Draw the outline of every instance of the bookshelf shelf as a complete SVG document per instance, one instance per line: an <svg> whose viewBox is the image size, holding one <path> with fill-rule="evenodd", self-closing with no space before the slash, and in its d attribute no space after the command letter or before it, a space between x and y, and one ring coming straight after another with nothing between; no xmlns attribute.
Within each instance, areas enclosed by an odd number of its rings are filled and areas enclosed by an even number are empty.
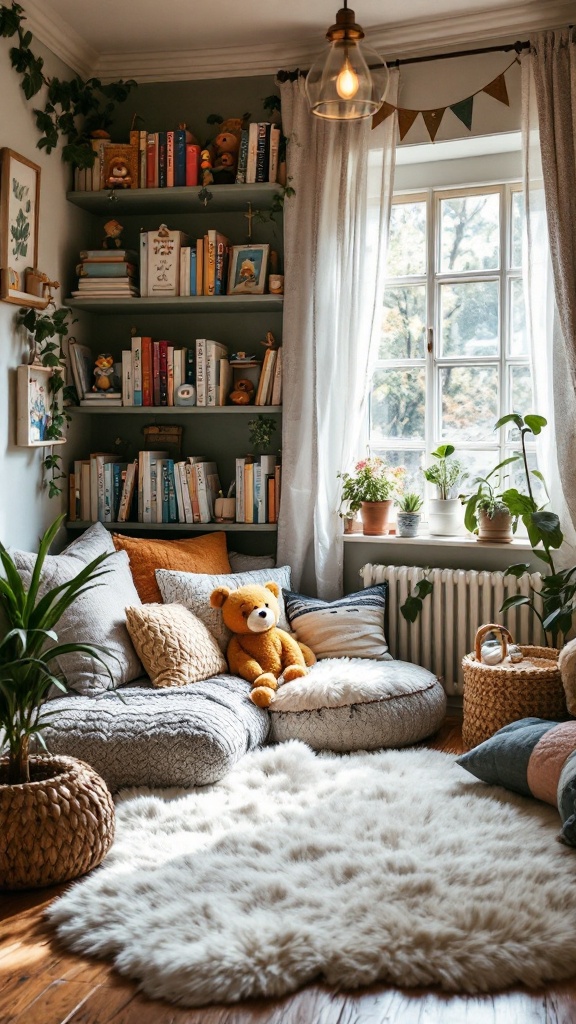
<svg viewBox="0 0 576 1024"><path fill-rule="evenodd" d="M216 213L241 209L245 203L251 202L255 209L269 209L279 191L278 183L266 183L239 185L212 185L207 189L211 196L206 205L199 195L202 186L144 189L104 190L95 192L73 191L67 193L67 199L75 205L94 214L112 216L141 213L155 213L160 209L169 213Z"/></svg>
<svg viewBox="0 0 576 1024"><path fill-rule="evenodd" d="M177 532L182 533L222 531L244 533L248 532L261 533L268 533L277 532L277 524L224 523L214 522L199 524L169 523L152 523L132 522L106 523L101 523L106 529L116 532L131 531L159 533L160 532ZM76 520L69 520L66 524L67 529L84 531L94 524L90 521Z"/></svg>
<svg viewBox="0 0 576 1024"><path fill-rule="evenodd" d="M182 296L161 298L151 297L101 298L69 298L65 300L65 305L71 308L98 313L204 313L232 313L277 312L283 309L283 296L265 295L213 296Z"/></svg>
<svg viewBox="0 0 576 1024"><path fill-rule="evenodd" d="M259 406L249 405L243 406L193 407L177 406L151 406L141 407L112 405L107 407L99 405L95 407L85 406L74 406L68 407L67 411L73 415L109 415L141 415L153 419L157 416L170 416L175 417L194 415L219 416L217 415L275 414L280 415L282 411L282 406Z"/></svg>

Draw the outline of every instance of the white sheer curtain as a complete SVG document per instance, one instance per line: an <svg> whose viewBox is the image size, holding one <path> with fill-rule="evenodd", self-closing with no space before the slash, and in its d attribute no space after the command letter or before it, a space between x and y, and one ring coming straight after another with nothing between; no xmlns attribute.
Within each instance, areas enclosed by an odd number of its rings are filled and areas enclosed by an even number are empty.
<svg viewBox="0 0 576 1024"><path fill-rule="evenodd" d="M576 399L556 304L550 249L534 76L534 54L528 53L522 57L523 180L525 207L525 292L528 332L531 349L535 395L534 410L547 418L548 424L538 440L541 468L544 472L550 495L550 509L559 515L565 540L562 548L554 560L558 569L574 565L576 558L576 534L564 490L570 488L576 493L576 483L574 471L574 443L576 436Z"/></svg>
<svg viewBox="0 0 576 1024"><path fill-rule="evenodd" d="M288 184L296 191L284 203L284 239L285 285L283 343L283 419L282 490L277 559L292 566L294 586L329 600L341 594L343 557L342 524L337 514L340 486L336 475L363 454L357 450L363 422L371 337L382 302L384 256L394 168L395 117L388 118L378 129L381 151L376 205L368 203L368 149L375 144L370 122L328 122L310 115L302 77L281 84L283 130L288 138L287 157ZM369 208L377 210L374 235L368 228Z"/></svg>

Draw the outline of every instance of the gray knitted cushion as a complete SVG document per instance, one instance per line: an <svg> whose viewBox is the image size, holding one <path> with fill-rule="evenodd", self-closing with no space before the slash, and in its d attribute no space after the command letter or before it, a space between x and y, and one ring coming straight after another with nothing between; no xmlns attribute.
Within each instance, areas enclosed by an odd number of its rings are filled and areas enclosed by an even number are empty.
<svg viewBox="0 0 576 1024"><path fill-rule="evenodd" d="M121 689L120 694L109 692L95 699L77 695L69 695L50 702L45 711L55 716L43 734L50 753L72 755L90 764L104 779L112 791L131 786L164 787L176 786L189 787L213 783L222 777L242 755L265 742L269 727L269 716L249 700L250 684L236 677L223 675L174 689L153 689L147 679Z"/></svg>
<svg viewBox="0 0 576 1024"><path fill-rule="evenodd" d="M443 687L432 673L419 666L399 661L381 661L359 658L339 658L319 661L306 677L282 685L269 709L271 713L271 740L300 739L315 749L340 752L406 746L425 738L439 727L445 715L446 699Z"/></svg>

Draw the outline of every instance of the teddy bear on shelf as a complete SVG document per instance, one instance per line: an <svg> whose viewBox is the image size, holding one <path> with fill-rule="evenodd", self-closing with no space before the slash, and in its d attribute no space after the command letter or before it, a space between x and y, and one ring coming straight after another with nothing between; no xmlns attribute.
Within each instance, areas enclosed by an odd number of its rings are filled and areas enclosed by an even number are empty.
<svg viewBox="0 0 576 1024"><path fill-rule="evenodd" d="M95 380L91 391L115 391L119 390L120 381L114 369L114 357L109 353L100 353L95 361L94 376Z"/></svg>
<svg viewBox="0 0 576 1024"><path fill-rule="evenodd" d="M258 707L266 707L273 701L280 677L286 682L305 676L316 659L312 651L299 643L277 625L280 615L278 600L280 590L276 583L268 582L264 585L247 585L235 590L225 586L217 587L210 596L210 605L215 608L221 608L224 623L233 634L227 649L227 658L230 672L243 678L252 684L251 699Z"/></svg>

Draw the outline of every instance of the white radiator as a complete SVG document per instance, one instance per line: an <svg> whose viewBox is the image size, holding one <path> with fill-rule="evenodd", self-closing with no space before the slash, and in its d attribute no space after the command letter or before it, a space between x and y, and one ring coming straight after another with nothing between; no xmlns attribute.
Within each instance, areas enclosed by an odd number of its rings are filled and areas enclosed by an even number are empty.
<svg viewBox="0 0 576 1024"><path fill-rule="evenodd" d="M473 650L476 631L480 625L491 622L506 625L516 642L523 644L544 644L544 635L539 621L530 608L521 606L502 614L499 610L505 598L517 593L530 594L530 586L539 590L540 574L525 574L518 580L501 572L449 569L388 566L368 563L359 570L365 587L388 582L387 639L392 657L424 666L441 678L448 695L462 694L463 677L461 665L462 657ZM423 607L414 624L407 622L399 610L424 574L433 585L433 592L423 600Z"/></svg>

